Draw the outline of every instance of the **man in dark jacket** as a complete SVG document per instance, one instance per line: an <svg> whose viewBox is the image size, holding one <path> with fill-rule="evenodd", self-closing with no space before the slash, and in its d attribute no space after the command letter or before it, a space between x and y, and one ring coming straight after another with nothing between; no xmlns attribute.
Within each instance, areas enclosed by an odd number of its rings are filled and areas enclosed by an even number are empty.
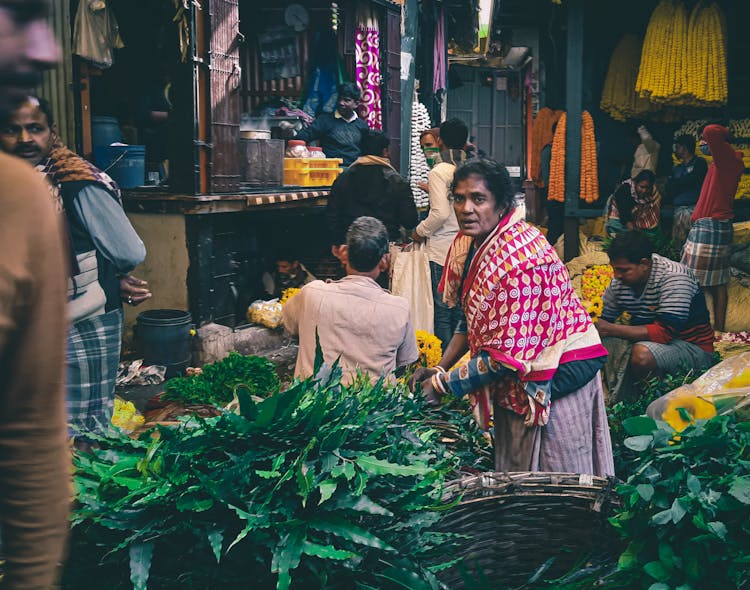
<svg viewBox="0 0 750 590"><path fill-rule="evenodd" d="M409 184L392 166L389 160L389 139L381 132L371 131L365 134L362 141L363 155L355 161L353 165L339 176L332 185L326 212L333 250L335 255L339 246L345 243L347 230L354 220L362 216L370 216L380 220L387 228L390 241L398 241L400 237L400 228L412 229L416 226L418 219L416 207Z"/></svg>

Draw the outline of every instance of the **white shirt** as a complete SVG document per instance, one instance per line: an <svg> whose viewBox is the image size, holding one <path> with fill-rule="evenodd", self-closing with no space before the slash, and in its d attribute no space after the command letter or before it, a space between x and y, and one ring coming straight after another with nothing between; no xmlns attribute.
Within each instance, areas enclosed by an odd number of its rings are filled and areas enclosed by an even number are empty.
<svg viewBox="0 0 750 590"><path fill-rule="evenodd" d="M428 177L430 208L427 218L420 223L415 230L418 235L427 238L426 250L430 261L444 267L448 251L457 233L459 228L455 213L450 197L450 186L452 182L456 166L446 162L439 162L429 173Z"/></svg>

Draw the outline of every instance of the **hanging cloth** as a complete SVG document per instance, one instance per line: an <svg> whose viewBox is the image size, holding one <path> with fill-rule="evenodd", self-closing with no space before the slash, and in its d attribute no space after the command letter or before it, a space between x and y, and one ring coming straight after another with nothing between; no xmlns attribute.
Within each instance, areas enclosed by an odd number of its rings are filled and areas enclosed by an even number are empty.
<svg viewBox="0 0 750 590"><path fill-rule="evenodd" d="M99 68L104 69L111 67L114 61L114 49L122 49L124 45L119 33L119 28L114 13L104 0L80 0L75 18L73 43L74 53L89 61Z"/></svg>
<svg viewBox="0 0 750 590"><path fill-rule="evenodd" d="M302 103L302 110L312 117L316 117L322 112L332 113L335 109L337 100L337 88L340 83L347 81L343 70L342 63L337 46L337 42L333 29L326 28L314 34L310 59L309 82Z"/></svg>
<svg viewBox="0 0 750 590"><path fill-rule="evenodd" d="M365 120L371 129L382 130L382 115L380 57L379 31L377 21L373 16L371 9L365 9L360 5L357 14L357 22L355 38L355 78L362 95L361 102L366 110Z"/></svg>
<svg viewBox="0 0 750 590"><path fill-rule="evenodd" d="M437 94L439 91L447 88L446 79L445 31L445 11L442 6L438 9L437 16L437 20L434 41L433 64L434 64L433 81L433 94Z"/></svg>

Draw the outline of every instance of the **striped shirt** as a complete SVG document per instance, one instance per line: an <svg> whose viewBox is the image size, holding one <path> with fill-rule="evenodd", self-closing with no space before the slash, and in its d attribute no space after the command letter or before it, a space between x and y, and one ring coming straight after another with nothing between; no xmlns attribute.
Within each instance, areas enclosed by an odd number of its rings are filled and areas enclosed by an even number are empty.
<svg viewBox="0 0 750 590"><path fill-rule="evenodd" d="M602 318L612 323L623 312L627 311L632 317L631 325L647 326L650 341L666 344L675 339L690 342L709 352L713 352L713 331L711 327L704 294L692 270L681 264L653 253L651 271L646 285L640 295L632 288L615 278L604 293Z"/></svg>

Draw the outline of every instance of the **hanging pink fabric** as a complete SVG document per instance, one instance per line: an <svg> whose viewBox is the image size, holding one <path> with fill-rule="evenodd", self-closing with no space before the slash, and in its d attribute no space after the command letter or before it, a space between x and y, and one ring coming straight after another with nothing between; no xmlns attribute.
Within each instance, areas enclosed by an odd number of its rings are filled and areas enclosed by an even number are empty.
<svg viewBox="0 0 750 590"><path fill-rule="evenodd" d="M434 65L433 80L433 94L437 94L439 91L447 88L446 79L445 32L445 14L443 6L438 9L436 27L434 39L434 50L433 61Z"/></svg>
<svg viewBox="0 0 750 590"><path fill-rule="evenodd" d="M382 108L380 84L381 80L380 69L380 54L379 33L376 21L369 19L365 23L359 22L356 28L355 49L356 66L355 70L356 80L362 95L361 103L366 109L366 122L371 129L382 130Z"/></svg>

